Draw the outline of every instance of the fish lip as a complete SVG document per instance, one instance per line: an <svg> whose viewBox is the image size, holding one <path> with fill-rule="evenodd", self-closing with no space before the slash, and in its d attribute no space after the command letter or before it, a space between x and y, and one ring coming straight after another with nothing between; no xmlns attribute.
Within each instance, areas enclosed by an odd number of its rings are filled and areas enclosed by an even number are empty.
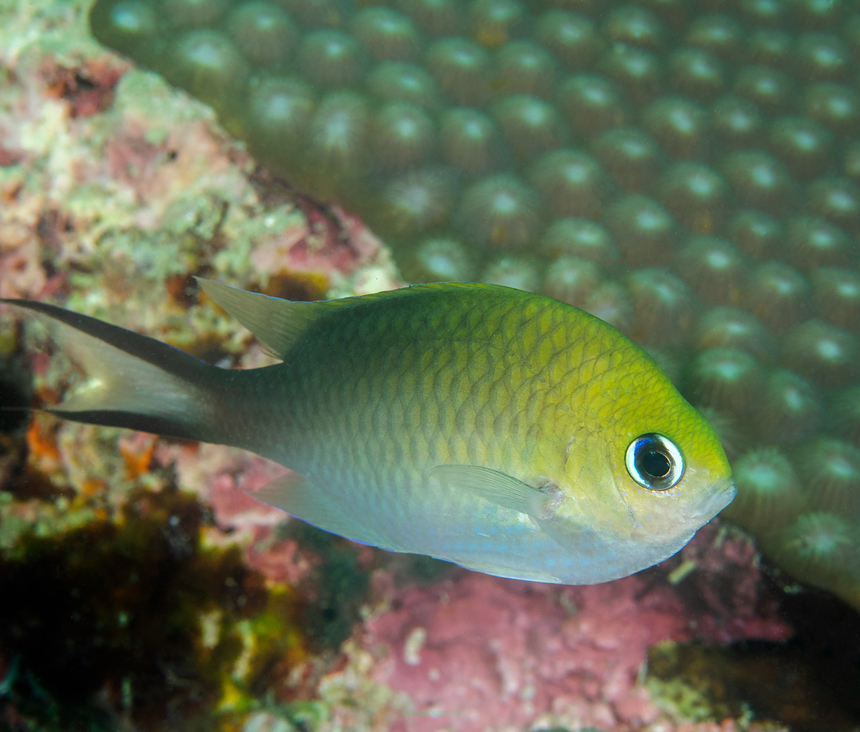
<svg viewBox="0 0 860 732"><path fill-rule="evenodd" d="M697 514L701 517L706 517L708 521L715 516L728 506L734 499L737 494L737 489L731 478L725 478L717 481L700 504L697 510Z"/></svg>

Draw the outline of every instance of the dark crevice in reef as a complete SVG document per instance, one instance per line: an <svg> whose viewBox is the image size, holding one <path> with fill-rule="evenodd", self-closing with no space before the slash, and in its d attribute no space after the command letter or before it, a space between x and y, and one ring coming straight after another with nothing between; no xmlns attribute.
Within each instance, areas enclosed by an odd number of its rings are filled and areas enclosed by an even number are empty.
<svg viewBox="0 0 860 732"><path fill-rule="evenodd" d="M780 613L795 629L795 635L785 643L745 641L726 646L707 646L700 643L659 645L651 649L648 663L649 677L665 684L662 688L672 698L673 681L697 692L709 710L708 716L716 721L729 716L736 718L748 714L757 720L772 720L787 726L794 732L854 732L860 725L860 617L854 609L825 593L811 589L786 595L771 577L767 588L781 596Z"/></svg>

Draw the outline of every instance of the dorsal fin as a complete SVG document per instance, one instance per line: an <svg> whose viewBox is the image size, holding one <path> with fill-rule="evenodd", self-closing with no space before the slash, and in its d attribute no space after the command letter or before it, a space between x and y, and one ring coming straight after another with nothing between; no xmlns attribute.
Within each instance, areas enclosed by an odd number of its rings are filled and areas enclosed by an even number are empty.
<svg viewBox="0 0 860 732"><path fill-rule="evenodd" d="M335 310L386 298L410 297L433 291L447 291L461 289L509 289L491 285L455 283L437 283L413 285L404 288L361 296L311 302L297 302L242 290L211 280L195 277L198 284L214 301L255 335L266 347L273 356L283 359L308 325Z"/></svg>
<svg viewBox="0 0 860 732"><path fill-rule="evenodd" d="M340 301L304 302L296 302L251 292L199 277L195 277L200 287L219 305L251 332L275 356L283 359L307 325L328 312L328 307Z"/></svg>

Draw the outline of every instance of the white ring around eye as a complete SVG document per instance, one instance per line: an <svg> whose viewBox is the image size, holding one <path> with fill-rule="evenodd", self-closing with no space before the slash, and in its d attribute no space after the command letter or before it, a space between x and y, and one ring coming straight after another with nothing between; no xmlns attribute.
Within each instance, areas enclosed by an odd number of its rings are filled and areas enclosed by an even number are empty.
<svg viewBox="0 0 860 732"><path fill-rule="evenodd" d="M664 491L676 486L683 476L685 468L683 456L677 445L668 438L658 433L646 433L634 439L628 446L625 457L625 463L628 473L635 482L651 491Z"/></svg>

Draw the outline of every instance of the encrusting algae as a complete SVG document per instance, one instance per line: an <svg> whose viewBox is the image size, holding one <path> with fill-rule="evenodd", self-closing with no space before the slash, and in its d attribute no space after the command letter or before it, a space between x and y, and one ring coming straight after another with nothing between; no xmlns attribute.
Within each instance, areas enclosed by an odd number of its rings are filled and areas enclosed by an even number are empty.
<svg viewBox="0 0 860 732"><path fill-rule="evenodd" d="M835 510L832 501L811 488L819 477L803 474L801 448L822 435L858 448L855 432L829 417L854 396L860 299L857 235L860 230L860 149L853 137L860 122L860 96L857 91L860 15L854 2L712 0L626 3L592 0L521 2L514 0L406 0L370 7L348 0L283 0L279 2L171 2L159 14L145 0L99 0L90 14L95 37L212 105L229 131L244 140L258 160L305 192L351 207L391 244L404 274L412 281L481 279L560 294L558 258L573 257L563 267L597 265L597 283L568 291L573 303L606 319L675 370L682 392L714 421L732 460L772 447L792 462L807 503L792 517ZM860 514L849 512L847 545L824 574L796 557L797 545L739 506L727 514L757 536L764 551L805 579L860 607ZM747 338L731 330L742 323L761 337ZM762 378L765 399L753 397Z"/></svg>
<svg viewBox="0 0 860 732"><path fill-rule="evenodd" d="M16 719L28 729L115 729L121 718L142 730L163 730L167 719L174 729L231 729L231 715L261 706L257 698L264 689L278 689L293 668L307 657L308 648L301 620L304 602L291 587L267 585L263 576L245 566L239 548L203 548L199 531L205 518L205 507L193 496L168 485L157 491L138 487L115 515L88 521L84 525L43 535L29 529L0 551L0 617L0 644L7 664L0 702L5 719Z"/></svg>

